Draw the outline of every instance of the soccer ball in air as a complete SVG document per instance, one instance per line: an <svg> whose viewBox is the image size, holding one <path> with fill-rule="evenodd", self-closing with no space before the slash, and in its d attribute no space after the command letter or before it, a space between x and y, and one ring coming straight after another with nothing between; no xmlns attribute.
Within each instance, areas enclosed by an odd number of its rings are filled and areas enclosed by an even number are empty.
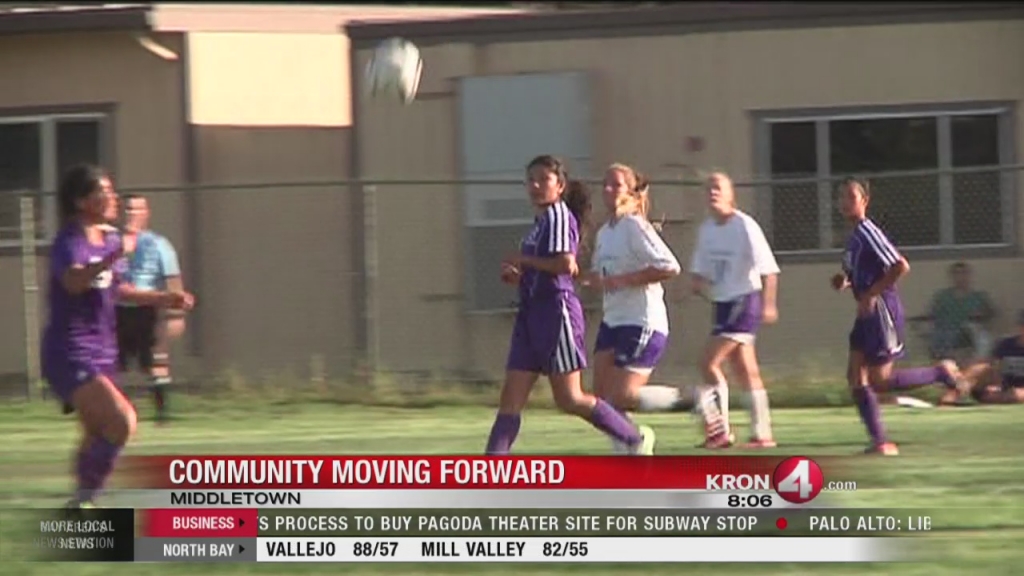
<svg viewBox="0 0 1024 576"><path fill-rule="evenodd" d="M366 70L366 80L369 92L373 97L395 99L405 104L411 103L416 97L423 69L423 63L419 50L413 43L401 38L390 38L380 43L375 49Z"/></svg>

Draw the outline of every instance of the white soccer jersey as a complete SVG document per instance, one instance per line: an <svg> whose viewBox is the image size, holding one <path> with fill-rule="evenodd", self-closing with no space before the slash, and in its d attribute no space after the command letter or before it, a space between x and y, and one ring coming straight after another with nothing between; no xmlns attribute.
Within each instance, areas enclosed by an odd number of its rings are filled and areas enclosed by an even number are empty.
<svg viewBox="0 0 1024 576"><path fill-rule="evenodd" d="M654 268L679 272L680 265L673 253L650 223L638 216L626 216L617 221L604 224L598 232L593 260L593 269L603 277L633 273L649 268ZM669 325L667 310L664 299L664 290L660 282L642 287L627 288L604 293L603 299L603 322L611 327L627 325L644 326L668 335Z"/></svg>
<svg viewBox="0 0 1024 576"><path fill-rule="evenodd" d="M762 276L779 274L780 270L771 249L759 224L748 214L738 210L723 225L709 217L700 227L691 265L691 272L708 280L712 289L711 299L717 302L727 302L762 289Z"/></svg>

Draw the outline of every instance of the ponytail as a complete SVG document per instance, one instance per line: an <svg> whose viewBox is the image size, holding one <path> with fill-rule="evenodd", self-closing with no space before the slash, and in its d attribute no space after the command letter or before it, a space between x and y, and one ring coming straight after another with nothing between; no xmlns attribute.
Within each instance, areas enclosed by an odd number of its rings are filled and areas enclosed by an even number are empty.
<svg viewBox="0 0 1024 576"><path fill-rule="evenodd" d="M636 183L635 193L638 199L638 213L656 232L660 233L664 230L665 215L658 221L652 221L650 215L652 211L652 203L650 193L650 180L643 174L636 171Z"/></svg>
<svg viewBox="0 0 1024 576"><path fill-rule="evenodd" d="M637 204L637 214L643 218L648 220L651 205L649 191L649 181L646 176L635 170L635 184L633 192L636 198Z"/></svg>
<svg viewBox="0 0 1024 576"><path fill-rule="evenodd" d="M577 220L581 229L584 227L589 218L592 206L591 201L590 194L585 184L578 180L567 180L565 188L562 198L568 208Z"/></svg>

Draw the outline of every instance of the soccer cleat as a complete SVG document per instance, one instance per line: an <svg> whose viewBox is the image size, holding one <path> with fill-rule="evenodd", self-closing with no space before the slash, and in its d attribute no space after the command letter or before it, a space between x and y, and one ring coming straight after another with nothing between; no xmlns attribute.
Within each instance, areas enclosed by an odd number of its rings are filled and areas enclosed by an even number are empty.
<svg viewBox="0 0 1024 576"><path fill-rule="evenodd" d="M703 431L705 440L696 446L699 448L714 449L722 449L732 447L737 442L734 433L730 430L726 421L720 417L705 420Z"/></svg>
<svg viewBox="0 0 1024 576"><path fill-rule="evenodd" d="M764 439L752 438L742 447L748 449L760 449L777 448L777 443L772 439Z"/></svg>
<svg viewBox="0 0 1024 576"><path fill-rule="evenodd" d="M68 519L80 519L83 510L92 509L96 508L95 505L87 501L83 502L76 499L71 499L63 506L63 514Z"/></svg>
<svg viewBox="0 0 1024 576"><path fill-rule="evenodd" d="M732 447L736 442L734 434L720 433L716 435L706 437L705 441L696 447L712 450L721 449L726 449Z"/></svg>
<svg viewBox="0 0 1024 576"><path fill-rule="evenodd" d="M948 375L953 382L956 390L961 397L969 395L972 388L970 381L964 377L957 364L952 360L946 360L940 361L940 366Z"/></svg>
<svg viewBox="0 0 1024 576"><path fill-rule="evenodd" d="M635 446L628 449L628 454L636 456L653 456L656 439L654 431L651 427L644 425L639 425L638 430L641 436L641 441Z"/></svg>
<svg viewBox="0 0 1024 576"><path fill-rule="evenodd" d="M731 438L726 437L722 437L707 439L697 447L711 450L726 449L732 447L734 443Z"/></svg>
<svg viewBox="0 0 1024 576"><path fill-rule="evenodd" d="M865 451L866 454L872 454L884 456L895 456L899 455L899 451L897 445L891 442L886 442L879 444L874 444L868 447Z"/></svg>
<svg viewBox="0 0 1024 576"><path fill-rule="evenodd" d="M613 439L611 440L612 448L612 453L618 455L628 455L630 452L628 445L619 441Z"/></svg>

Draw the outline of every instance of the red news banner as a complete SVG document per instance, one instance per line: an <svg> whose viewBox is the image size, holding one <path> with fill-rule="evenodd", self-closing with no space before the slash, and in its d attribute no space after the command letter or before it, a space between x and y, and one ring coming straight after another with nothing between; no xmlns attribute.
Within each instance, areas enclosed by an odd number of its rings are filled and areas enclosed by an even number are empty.
<svg viewBox="0 0 1024 576"><path fill-rule="evenodd" d="M375 456L155 456L134 458L126 467L131 473L132 487L153 490L442 490L691 490L709 491L775 492L789 501L799 503L809 501L824 488L823 461L803 457L607 457L575 456L571 457Z"/></svg>
<svg viewBox="0 0 1024 576"><path fill-rule="evenodd" d="M637 457L297 456L185 456L136 458L131 466L136 508L147 508L135 554L139 560L246 561L363 561L391 554L389 561L437 561L461 550L469 557L477 557L480 550L517 561L539 561L559 552L566 538L602 537L601 542L581 540L564 551L582 561L593 561L614 549L636 549L617 537L674 536L759 536L767 530L794 532L792 512L815 499L826 486L822 464L833 474L839 463L802 457ZM773 538L759 547L763 561L800 561L810 548L793 541L788 549ZM855 557L860 543L833 541L828 554Z"/></svg>

